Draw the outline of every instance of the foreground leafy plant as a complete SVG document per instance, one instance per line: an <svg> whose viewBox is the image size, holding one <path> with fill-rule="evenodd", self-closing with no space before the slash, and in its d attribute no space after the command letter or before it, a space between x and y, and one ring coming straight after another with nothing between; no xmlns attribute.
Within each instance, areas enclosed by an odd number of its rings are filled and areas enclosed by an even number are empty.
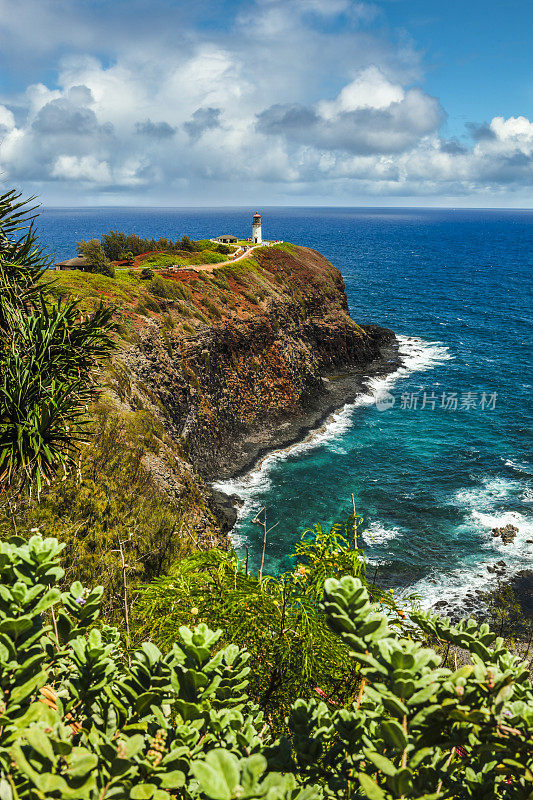
<svg viewBox="0 0 533 800"><path fill-rule="evenodd" d="M533 790L533 692L525 666L504 649L488 628L470 622L455 627L424 614L414 615L424 629L470 649L473 664L453 672L440 666L437 653L397 633L380 607L372 603L360 579L349 576L325 581L324 609L332 632L339 636L364 676L357 699L346 708L331 708L320 700L298 700L290 713L290 736L274 743L261 711L248 699L249 654L232 644L219 647L221 633L201 624L193 630L183 627L166 656L151 642L143 642L129 658L124 654L116 628L96 627L102 589L85 590L78 582L61 595L54 584L61 578L58 541L34 536L27 543L16 538L0 543L0 797L4 800L141 798L198 800L353 798L396 800L400 798L530 798Z"/></svg>
<svg viewBox="0 0 533 800"><path fill-rule="evenodd" d="M100 360L113 349L111 311L100 306L92 315L83 317L75 302L57 305L50 303L49 286L42 281L43 271L49 264L49 258L39 244L34 230L35 210L13 190L0 195L0 487L35 483L38 494L44 482L48 482L60 466L65 470L73 464L79 441L86 437L86 403L96 394L92 376Z"/></svg>
<svg viewBox="0 0 533 800"><path fill-rule="evenodd" d="M343 705L355 696L360 679L357 665L350 660L348 648L329 627L320 605L326 578L348 574L364 578L365 566L364 553L352 546L353 516L345 525L337 524L327 531L318 526L304 533L293 554L294 567L280 576L256 576L248 571L246 564L232 552L212 549L179 559L173 565L168 576L156 580L139 590L134 612L139 638L148 636L164 650L171 647L183 625L194 625L201 621L214 628L223 627L223 641L245 647L251 656L254 668L250 678L250 694L265 712L271 726L280 732L286 728L284 720L298 697L327 696L335 703ZM389 594L386 602L395 606Z"/></svg>

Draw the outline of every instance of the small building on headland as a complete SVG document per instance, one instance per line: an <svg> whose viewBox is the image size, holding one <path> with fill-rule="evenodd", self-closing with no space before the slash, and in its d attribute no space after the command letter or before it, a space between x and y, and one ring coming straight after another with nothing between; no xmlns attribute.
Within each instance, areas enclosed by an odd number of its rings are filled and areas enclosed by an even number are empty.
<svg viewBox="0 0 533 800"><path fill-rule="evenodd" d="M238 238L236 236L232 235L223 235L221 236L215 237L215 241L226 244L234 244L238 242Z"/></svg>
<svg viewBox="0 0 533 800"><path fill-rule="evenodd" d="M89 262L85 256L79 255L75 257L55 264L55 269L62 270L85 270L89 266Z"/></svg>

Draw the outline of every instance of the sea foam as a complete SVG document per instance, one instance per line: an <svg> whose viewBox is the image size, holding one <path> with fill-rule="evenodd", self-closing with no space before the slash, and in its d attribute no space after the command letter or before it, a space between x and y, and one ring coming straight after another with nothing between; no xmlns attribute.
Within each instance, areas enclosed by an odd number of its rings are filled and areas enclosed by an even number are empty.
<svg viewBox="0 0 533 800"><path fill-rule="evenodd" d="M237 508L237 523L231 534L234 545L239 547L239 522L254 516L262 506L261 499L268 491L271 485L269 475L271 471L279 462L299 455L322 446L329 446L332 450L341 446L342 438L353 425L353 413L357 408L374 405L376 400L391 390L394 385L414 373L429 370L453 357L446 346L440 341L426 341L418 337L398 336L401 365L398 369L388 375L369 379L363 392L353 402L345 404L341 409L331 414L323 424L311 431L300 441L285 448L274 451L264 457L250 470L241 477L213 483L214 488L227 494L237 494L243 501L241 506Z"/></svg>
<svg viewBox="0 0 533 800"><path fill-rule="evenodd" d="M505 562L504 580L533 564L533 517L520 511L501 508L506 504L512 503L517 508L523 503L523 486L519 481L501 477L482 479L477 486L466 488L455 493L451 500L464 511L464 523L480 537L482 549L486 552L486 556L474 564L465 563L462 567L447 571L432 570L429 575L413 584L403 591L404 595L413 592L419 595L424 606L429 607L439 601L446 600L449 606L459 608L478 591L489 592L495 587L495 577L487 568L501 561ZM501 538L492 536L492 530L509 524L515 526L519 530L511 543L505 545ZM483 600L477 597L474 607L483 606Z"/></svg>

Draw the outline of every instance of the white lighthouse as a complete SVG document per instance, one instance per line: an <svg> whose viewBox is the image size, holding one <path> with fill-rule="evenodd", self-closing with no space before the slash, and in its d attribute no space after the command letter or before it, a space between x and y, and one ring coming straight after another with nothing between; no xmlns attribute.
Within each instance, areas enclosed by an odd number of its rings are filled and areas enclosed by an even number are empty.
<svg viewBox="0 0 533 800"><path fill-rule="evenodd" d="M253 217L252 230L252 240L254 244L258 244L262 243L261 217L261 215L256 212Z"/></svg>

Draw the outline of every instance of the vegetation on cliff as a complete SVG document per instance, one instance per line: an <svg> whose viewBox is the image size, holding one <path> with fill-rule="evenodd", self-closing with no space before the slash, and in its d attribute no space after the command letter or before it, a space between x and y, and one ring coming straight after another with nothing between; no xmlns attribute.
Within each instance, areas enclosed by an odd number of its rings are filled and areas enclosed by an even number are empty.
<svg viewBox="0 0 533 800"><path fill-rule="evenodd" d="M135 348L132 325L140 315L130 307L147 289L132 279L118 288L129 301L122 317L120 361L108 368L109 396L89 415L85 404L98 395L93 375L112 348L111 310L87 311L96 299L89 291L80 302L56 302L41 274L43 260L16 194L0 197L0 363L1 369L0 441L5 529L23 519L25 524L0 542L0 800L164 800L171 797L186 800L365 798L369 800L531 798L533 786L533 690L527 667L487 627L471 620L456 625L416 610L402 610L366 582L363 555L351 542L355 518L342 530L310 532L296 548L294 570L277 578L248 575L247 564L220 550L185 556L176 530L190 525L182 484L179 505L156 490L155 473L167 468L167 483L182 481L192 440L180 439L179 465L172 462L178 411L165 405L161 391L138 386L143 372L123 355ZM298 261L298 251L281 263L297 273L282 284L296 295L285 306L286 316L300 303L307 314L320 308L319 295L297 281L310 263ZM347 320L341 292L335 291L330 335L336 345L343 330L346 358L353 344L370 336ZM428 643L431 639L468 650L472 663L450 671ZM209 359L202 370L180 362L189 398L208 395ZM120 601L125 623L112 628L100 618L103 590L68 580L79 570L92 582L105 574L110 596L104 603L107 619L116 618ZM145 331L136 330L146 352L162 337L161 305ZM279 254L259 259L252 271L260 284L277 270ZM61 519L63 543L41 535L21 536L31 526L55 531ZM164 277L153 276L148 292L170 303ZM168 576L142 588L134 583L160 571L179 555ZM187 291L173 281L184 305L197 306L195 277ZM198 511L203 500L194 477L189 500ZM286 365L301 351L280 339ZM27 491L21 504L16 492L23 486L40 490L38 504ZM326 345L319 354L323 363L333 363L334 353ZM303 332L306 319L292 323L290 337ZM139 592L132 620L131 588ZM91 447L79 448L91 432L95 435ZM169 358L174 357L175 343L167 341ZM89 276L110 286L111 277Z"/></svg>
<svg viewBox="0 0 533 800"><path fill-rule="evenodd" d="M155 267L182 266L192 264L218 263L226 260L225 256L232 250L225 245L214 243L209 240L192 241L186 234L179 240L173 241L163 237L156 239L142 238L135 234L127 234L115 230L103 235L100 239L82 240L77 243L78 253L87 259L88 271L115 277L114 263L121 266Z"/></svg>
<svg viewBox="0 0 533 800"><path fill-rule="evenodd" d="M82 449L75 469L55 477L41 493L38 502L26 495L9 490L0 506L0 523L5 535L35 531L52 531L64 548L63 559L66 582L80 580L89 585L101 584L105 590L102 611L106 622L124 623L124 580L130 589L164 574L173 563L201 545L224 547L225 541L217 520L208 509L196 476L186 473L166 444L163 428L153 416L142 411L120 412L110 404L100 401L92 407L90 427L86 430L91 439ZM176 477L178 501L159 487L150 468L151 458L161 459L168 471L168 480ZM122 554L127 562L127 570L123 570Z"/></svg>

